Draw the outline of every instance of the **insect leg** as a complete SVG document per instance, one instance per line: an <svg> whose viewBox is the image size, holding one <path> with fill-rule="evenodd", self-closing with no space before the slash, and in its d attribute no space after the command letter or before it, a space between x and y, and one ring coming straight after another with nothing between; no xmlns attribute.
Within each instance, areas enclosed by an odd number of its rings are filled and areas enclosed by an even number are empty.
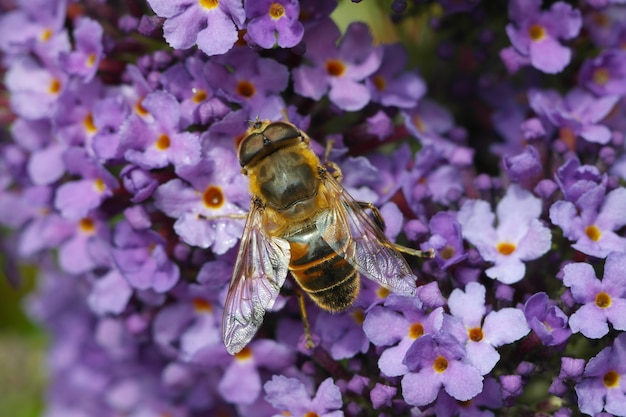
<svg viewBox="0 0 626 417"><path fill-rule="evenodd" d="M301 312L301 317L303 322L305 335L305 345L307 349L311 349L316 346L313 340L309 322L308 321L305 305L305 299L304 294L302 290L298 289L297 291L300 310Z"/></svg>
<svg viewBox="0 0 626 417"><path fill-rule="evenodd" d="M363 209L371 209L373 219L375 223L380 229L384 231L386 226L383 218L379 210L376 206L369 202L358 202L359 206ZM391 245L397 250L408 254L417 257L430 258L434 258L435 254L432 248L427 251L423 251L407 247L394 243Z"/></svg>
<svg viewBox="0 0 626 417"><path fill-rule="evenodd" d="M225 214L216 216L207 216L199 215L202 219L210 221L211 220L217 220L225 218L236 219L246 219L246 218L248 214L246 213L238 214L233 213L229 214Z"/></svg>

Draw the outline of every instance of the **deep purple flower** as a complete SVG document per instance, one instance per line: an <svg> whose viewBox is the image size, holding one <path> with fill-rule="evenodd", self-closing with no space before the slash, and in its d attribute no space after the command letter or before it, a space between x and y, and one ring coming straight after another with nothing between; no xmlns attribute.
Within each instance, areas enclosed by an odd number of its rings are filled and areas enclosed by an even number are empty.
<svg viewBox="0 0 626 417"><path fill-rule="evenodd" d="M606 50L596 57L585 61L580 71L580 84L599 96L614 95L618 95L623 96L626 92L626 52L619 50Z"/></svg>
<svg viewBox="0 0 626 417"><path fill-rule="evenodd" d="M452 397L459 401L466 401L473 398L483 390L483 378L478 370L466 362L464 349L455 338L445 333L440 333L436 335L427 334L417 339L411 346L407 352L404 363L411 372L403 376L401 384L403 397L408 404L418 406L424 406L434 401L442 388Z"/></svg>
<svg viewBox="0 0 626 417"><path fill-rule="evenodd" d="M506 31L516 53L529 58L532 66L546 73L560 73L571 60L571 50L561 44L559 40L568 40L577 36L582 25L582 20L580 11L572 8L569 4L562 2L555 2L548 11L541 11L542 0L511 0L509 4L509 16L513 22L507 25Z"/></svg>
<svg viewBox="0 0 626 417"><path fill-rule="evenodd" d="M385 106L393 106L401 108L410 108L416 106L418 101L426 94L426 86L423 80L414 72L405 71L408 59L405 49L399 44L383 45L383 53L382 62L380 68L369 77L367 78L366 83L371 93L371 100Z"/></svg>
<svg viewBox="0 0 626 417"><path fill-rule="evenodd" d="M467 362L472 365L483 375L491 371L500 359L500 355L495 348L503 345L512 343L524 337L530 331L522 312L515 308L503 308L497 311L486 312L485 300L486 288L480 284L474 282L467 284L464 292L457 288L452 291L448 300L451 316L447 316L444 320L444 330L454 335L465 347Z"/></svg>
<svg viewBox="0 0 626 417"><path fill-rule="evenodd" d="M314 397L310 397L304 384L299 380L295 378L290 378L280 375L274 375L271 380L265 383L264 388L266 395L266 400L273 405L275 409L283 412L287 412L294 417L303 417L312 414L322 417L343 417L344 413L340 410L342 406L342 398L340 390L334 383L332 379L328 378L321 383Z"/></svg>
<svg viewBox="0 0 626 417"><path fill-rule="evenodd" d="M464 417L491 417L495 414L486 410L498 410L503 405L502 390L494 378L486 378L483 384L483 391L470 401L459 401L451 397L446 391L440 391L435 406L435 412L437 417L451 417L455 416Z"/></svg>
<svg viewBox="0 0 626 417"><path fill-rule="evenodd" d="M566 265L563 269L563 284L570 288L575 299L582 306L569 318L569 325L573 332L580 332L588 338L598 339L606 335L609 330L608 323L611 323L614 328L622 331L626 330L626 284L623 278L626 270L626 254L613 252L607 256L604 269L604 275L602 281L597 279L592 266L586 263L573 263Z"/></svg>
<svg viewBox="0 0 626 417"><path fill-rule="evenodd" d="M285 105L284 101L280 94L288 85L289 74L287 68L275 60L262 58L255 53L248 49L236 49L215 60L222 64L224 68L211 68L210 76L213 84L219 87L218 95L223 96L230 101L241 105L247 112L247 119L252 120L257 118L274 120L282 118Z"/></svg>
<svg viewBox="0 0 626 417"><path fill-rule="evenodd" d="M578 406L583 413L590 415L599 415L603 410L617 416L626 416L626 394L623 381L626 376L626 334L621 334L615 340L612 346L604 348L594 357L590 359L585 368L582 381L575 386L578 399Z"/></svg>
<svg viewBox="0 0 626 417"><path fill-rule="evenodd" d="M169 45L177 49L188 49L195 45L208 55L216 55L225 53L232 48L238 38L238 29L243 28L245 13L241 0L222 0L218 1L208 0L197 1L193 0L148 0L150 5L157 15L166 18L163 26L164 36Z"/></svg>
<svg viewBox="0 0 626 417"><path fill-rule="evenodd" d="M571 332L567 324L568 320L567 315L557 306L555 302L549 299L547 294L543 292L539 292L530 297L526 302L524 308L524 313L529 326L546 346L558 346L567 340L571 334Z"/></svg>
<svg viewBox="0 0 626 417"><path fill-rule="evenodd" d="M429 223L430 237L427 242L422 243L420 248L425 251L431 249L435 249L435 260L440 269L446 269L464 260L468 256L464 249L461 230L461 225L458 223L456 213L452 212L437 212L431 219Z"/></svg>
<svg viewBox="0 0 626 417"><path fill-rule="evenodd" d="M251 44L255 44L267 49L273 48L276 45L282 48L291 48L298 44L302 39L305 30L299 20L300 10L299 2L295 0L246 0L245 5L246 15L249 20L247 27L247 32L244 38Z"/></svg>
<svg viewBox="0 0 626 417"><path fill-rule="evenodd" d="M563 98L555 91L530 90L528 95L530 107L540 116L544 118L553 126L557 128L567 128L574 134L590 142L604 144L608 143L611 137L611 131L600 122L608 115L619 99L618 95L613 95L597 98L582 89L574 88Z"/></svg>
<svg viewBox="0 0 626 417"><path fill-rule="evenodd" d="M354 111L361 109L370 101L371 95L367 87L363 84L363 80L377 70L381 63L383 49L372 46L372 38L367 26L361 23L354 23L349 26L340 42L336 45L340 35L339 29L330 19L313 28L305 34L304 41L307 46L306 56L311 65L303 65L294 69L293 74L295 92L318 101L327 91L331 101L343 110Z"/></svg>
<svg viewBox="0 0 626 417"><path fill-rule="evenodd" d="M531 193L512 183L503 199L498 203L497 210L498 226L494 227L495 217L486 201L478 200L470 200L465 202L458 214L458 220L461 225L463 236L476 247L485 261L496 264L485 271L488 276L506 284L511 284L519 281L524 277L526 268L524 262L538 258L549 250L551 242L551 232L538 219L541 213L542 207L542 202Z"/></svg>

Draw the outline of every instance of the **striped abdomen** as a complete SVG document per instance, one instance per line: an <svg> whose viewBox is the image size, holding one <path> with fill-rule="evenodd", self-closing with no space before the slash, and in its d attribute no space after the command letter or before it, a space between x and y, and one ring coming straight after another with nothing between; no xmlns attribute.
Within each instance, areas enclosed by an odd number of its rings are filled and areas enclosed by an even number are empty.
<svg viewBox="0 0 626 417"><path fill-rule="evenodd" d="M360 287L359 276L355 268L325 242L316 227L315 222L311 222L308 226L286 237L291 247L291 259L289 267L295 279L305 292L322 308L329 311L336 312L345 310L351 306L358 296ZM348 236L341 240L347 242Z"/></svg>

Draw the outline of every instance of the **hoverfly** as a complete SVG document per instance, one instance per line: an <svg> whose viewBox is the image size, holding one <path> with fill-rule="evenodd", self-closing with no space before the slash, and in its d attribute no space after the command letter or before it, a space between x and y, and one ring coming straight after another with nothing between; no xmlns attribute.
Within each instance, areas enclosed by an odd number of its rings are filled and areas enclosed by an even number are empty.
<svg viewBox="0 0 626 417"><path fill-rule="evenodd" d="M243 174L248 176L252 198L224 308L222 328L224 344L229 353L234 354L243 349L253 337L262 323L265 311L272 308L289 270L302 289L320 307L331 312L340 312L350 307L358 296L360 287L359 274L363 275L396 293L411 296L416 293L416 278L404 258L364 210L369 207L380 224L383 218L373 204L356 202L339 183L340 172L337 168L337 179L327 170L309 146L309 137L291 123L263 121L253 121L237 151ZM420 251L404 248L411 253L420 256Z"/></svg>

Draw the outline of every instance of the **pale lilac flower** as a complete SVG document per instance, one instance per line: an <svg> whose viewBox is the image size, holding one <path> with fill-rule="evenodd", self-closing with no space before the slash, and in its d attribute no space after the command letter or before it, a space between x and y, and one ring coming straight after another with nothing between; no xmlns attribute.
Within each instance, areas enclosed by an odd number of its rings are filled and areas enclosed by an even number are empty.
<svg viewBox="0 0 626 417"><path fill-rule="evenodd" d="M294 417L305 417L312 414L322 417L343 417L344 413L341 411L342 403L342 396L340 391L331 378L325 379L318 388L317 392L313 398L309 395L305 386L301 381L295 378L290 378L280 375L274 375L271 380L265 383L264 388L266 395L266 401L273 405L275 409L283 412L287 412Z"/></svg>
<svg viewBox="0 0 626 417"><path fill-rule="evenodd" d="M439 333L435 335L427 334L417 339L411 346L407 352L404 363L411 372L403 376L401 383L403 397L408 404L418 406L424 406L434 401L441 389L445 390L450 396L459 401L466 401L472 399L483 390L483 378L478 370L466 362L465 352L461 344L452 336L446 333Z"/></svg>
<svg viewBox="0 0 626 417"><path fill-rule="evenodd" d="M241 0L222 0L218 1L204 0L200 1L194 0L149 0L148 2L157 15L166 18L163 26L164 36L169 45L177 49L188 49L195 45L207 55L216 55L225 53L232 48L238 38L238 30L243 28L245 17L245 12Z"/></svg>
<svg viewBox="0 0 626 417"><path fill-rule="evenodd" d="M512 183L508 189L506 194L497 206L497 227L494 227L495 216L487 202L479 200L470 200L465 202L458 214L458 220L461 225L464 238L477 247L484 260L496 264L485 271L488 276L506 284L510 284L520 281L524 277L526 268L524 262L538 258L549 250L551 242L551 232L539 220L542 208L542 202L527 191Z"/></svg>
<svg viewBox="0 0 626 417"><path fill-rule="evenodd" d="M530 331L525 318L521 310L514 308L503 308L497 311L492 311L487 314L485 299L486 292L485 287L478 283L472 282L465 287L465 292L457 288L452 291L448 300L451 316L444 319L444 331L452 333L465 346L467 362L472 365L483 375L489 373L495 366L500 359L500 355L495 348L503 345L512 343L522 338Z"/></svg>
<svg viewBox="0 0 626 417"><path fill-rule="evenodd" d="M85 82L90 81L95 75L104 53L102 44L103 30L101 25L97 21L84 17L78 19L75 23L73 34L74 44L74 51L67 53L61 53L60 58L61 65L68 74L79 76Z"/></svg>
<svg viewBox="0 0 626 417"><path fill-rule="evenodd" d="M626 334L621 334L615 340L612 346L604 348L594 357L590 359L585 368L582 381L575 386L580 411L591 416L595 416L604 411L616 416L626 416L626 394L623 381L626 376Z"/></svg>
<svg viewBox="0 0 626 417"><path fill-rule="evenodd" d="M607 193L604 186L585 181L578 189L584 191L575 201L557 201L550 207L550 218L553 223L561 228L565 237L575 242L572 247L589 255L604 258L612 251L624 251L626 247L626 238L622 237L618 232L621 227L626 224L626 188L620 187Z"/></svg>
<svg viewBox="0 0 626 417"><path fill-rule="evenodd" d="M240 174L236 154L230 149L214 146L198 164L187 166L179 170L179 177L159 186L155 193L156 206L169 216L175 218L174 230L188 244L205 248L212 248L217 254L222 254L235 245L243 232L245 211L242 207L248 207L250 200L244 176Z"/></svg>
<svg viewBox="0 0 626 417"><path fill-rule="evenodd" d="M618 95L609 95L598 98L579 88L574 88L563 98L554 90L543 91L531 89L528 94L529 103L531 108L553 126L557 128L567 128L574 134L590 142L604 144L608 143L611 138L611 130L600 122L608 115L619 99Z"/></svg>
<svg viewBox="0 0 626 417"><path fill-rule="evenodd" d="M613 252L607 256L604 268L604 275L602 281L597 279L592 266L586 263L573 263L566 265L563 269L563 284L570 288L575 299L578 303L582 304L576 312L570 316L569 325L573 332L580 332L588 338L598 339L606 335L609 331L608 323L611 323L614 328L622 331L626 330L626 283L623 278L626 271L626 254Z"/></svg>

